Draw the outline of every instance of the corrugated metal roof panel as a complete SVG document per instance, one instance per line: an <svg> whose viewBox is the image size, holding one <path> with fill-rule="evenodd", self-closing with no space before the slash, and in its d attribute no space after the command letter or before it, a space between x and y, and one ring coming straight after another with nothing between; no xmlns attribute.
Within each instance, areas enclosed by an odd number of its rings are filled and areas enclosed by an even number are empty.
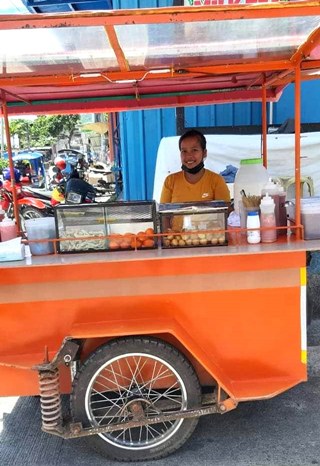
<svg viewBox="0 0 320 466"><path fill-rule="evenodd" d="M22 0L24 4L28 9L32 13L53 13L75 11L98 10L103 10L112 9L112 0L75 0L71 1L61 0Z"/></svg>

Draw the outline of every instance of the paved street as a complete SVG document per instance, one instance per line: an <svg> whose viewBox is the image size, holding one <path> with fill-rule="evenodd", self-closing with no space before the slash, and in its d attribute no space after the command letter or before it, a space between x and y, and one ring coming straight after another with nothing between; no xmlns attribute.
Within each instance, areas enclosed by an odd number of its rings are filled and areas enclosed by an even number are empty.
<svg viewBox="0 0 320 466"><path fill-rule="evenodd" d="M320 320L316 320L311 326L308 337L309 351L309 381L296 387L289 391L270 400L243 403L234 411L223 416L217 415L202 418L196 431L184 447L168 458L154 462L158 466L205 465L216 466L310 466L320 464ZM65 441L41 432L39 401L38 397L18 398L17 400L0 398L0 429L3 411L3 423L0 435L0 466L52 466L112 466L119 463L106 460L88 448L83 440L75 440Z"/></svg>

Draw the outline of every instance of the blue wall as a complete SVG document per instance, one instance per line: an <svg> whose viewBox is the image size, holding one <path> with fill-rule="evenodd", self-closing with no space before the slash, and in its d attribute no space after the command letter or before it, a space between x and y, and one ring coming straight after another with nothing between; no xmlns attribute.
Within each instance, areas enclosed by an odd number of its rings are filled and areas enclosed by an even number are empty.
<svg viewBox="0 0 320 466"><path fill-rule="evenodd" d="M124 9L143 8L147 8L166 7L173 6L173 0L112 0L113 8L116 9Z"/></svg>
<svg viewBox="0 0 320 466"><path fill-rule="evenodd" d="M121 160L124 190L123 194L124 200L152 199L154 175L157 151L159 143L162 137L171 136L176 136L176 114L175 109L158 109L151 110L124 112L119 114L121 150Z"/></svg>
<svg viewBox="0 0 320 466"><path fill-rule="evenodd" d="M185 127L199 127L222 126L253 125L257 125L261 124L261 104L256 102L252 103L224 104L196 107L189 107L185 109Z"/></svg>
<svg viewBox="0 0 320 466"><path fill-rule="evenodd" d="M162 137L176 135L176 126L175 109L168 109L125 112L119 114L121 145L121 152L124 186L124 199L128 200L145 199L150 199L153 192L154 173L158 146ZM235 126L240 125L261 125L261 105L257 103L236 103L197 107L191 107L185 108L185 127ZM320 99L316 97L320 95L320 80L303 82L301 96L302 105L301 110L301 123L320 123L320 106L314 104ZM273 124L278 125L282 124L286 119L294 117L294 86L290 85L284 91L279 101L273 104ZM315 97L310 100L310 95Z"/></svg>

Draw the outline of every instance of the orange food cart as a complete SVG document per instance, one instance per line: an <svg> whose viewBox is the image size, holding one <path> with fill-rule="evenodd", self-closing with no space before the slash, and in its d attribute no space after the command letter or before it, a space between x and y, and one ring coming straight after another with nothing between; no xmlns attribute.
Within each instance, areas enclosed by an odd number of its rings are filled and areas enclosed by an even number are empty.
<svg viewBox="0 0 320 466"><path fill-rule="evenodd" d="M300 215L300 203L296 201L296 234L275 243L178 249L160 249L66 255L34 256L23 261L1 263L0 300L0 396L40 394L44 430L64 438L85 437L99 451L111 458L125 460L149 460L162 457L178 449L195 429L199 415L230 412L239 402L272 397L307 379L306 314L306 250L319 250L319 240L304 241ZM296 199L300 198L300 82L320 74L320 1L228 6L187 7L91 12L57 15L3 16L0 22L2 40L8 47L0 76L3 115L9 137L8 115L95 112L256 100L262 102L263 160L267 166L266 103L278 99L287 83L295 82L295 157ZM71 422L64 419L61 408L61 394L70 394Z"/></svg>

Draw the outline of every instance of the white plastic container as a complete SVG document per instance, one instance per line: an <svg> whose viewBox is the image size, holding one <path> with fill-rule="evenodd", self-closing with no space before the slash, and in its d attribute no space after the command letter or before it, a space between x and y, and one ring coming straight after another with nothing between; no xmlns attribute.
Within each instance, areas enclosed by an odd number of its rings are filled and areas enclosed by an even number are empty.
<svg viewBox="0 0 320 466"><path fill-rule="evenodd" d="M260 227L259 211L248 211L247 216L247 228L249 229L253 228L257 228L257 230L253 230L247 231L247 240L249 244L255 244L260 243L261 239L260 231L258 230Z"/></svg>
<svg viewBox="0 0 320 466"><path fill-rule="evenodd" d="M35 240L52 239L56 237L55 228L55 219L52 217L47 217L43 218L37 218L25 220L25 224L27 235L28 240ZM31 254L34 255L41 255L50 254L54 253L54 247L52 242L43 242L35 243L31 242L29 243Z"/></svg>
<svg viewBox="0 0 320 466"><path fill-rule="evenodd" d="M271 242L275 242L277 239L277 230L275 229L276 225L275 207L275 203L273 198L267 194L262 197L260 204L260 209L261 213L260 220L261 227L274 228L269 230L261 230L261 242L267 243Z"/></svg>
<svg viewBox="0 0 320 466"><path fill-rule="evenodd" d="M268 193L273 199L275 204L275 208L276 226L287 226L287 220L285 203L286 201L286 193L284 190L283 186L273 183L271 178L264 187L261 192L262 197ZM278 235L284 235L288 232L284 229L282 230L278 230Z"/></svg>
<svg viewBox="0 0 320 466"><path fill-rule="evenodd" d="M301 222L304 227L304 239L309 240L316 239L320 239L320 197L301 198ZM293 199L287 207L287 212L289 219L295 221L295 200ZM292 233L296 233L294 229L292 229Z"/></svg>
<svg viewBox="0 0 320 466"><path fill-rule="evenodd" d="M241 235L239 231L233 231L239 229L240 229L240 216L234 211L232 211L229 215L227 220L228 240L228 244L231 245L235 245L240 244L241 239Z"/></svg>
<svg viewBox="0 0 320 466"><path fill-rule="evenodd" d="M234 208L237 213L239 213L239 202L243 199L240 193L243 189L247 196L252 195L261 196L261 191L268 181L269 177L266 168L263 166L261 158L257 158L253 159L244 159L240 161L240 167L236 175L234 185Z"/></svg>
<svg viewBox="0 0 320 466"><path fill-rule="evenodd" d="M9 219L6 215L3 220L0 223L0 231L1 241L3 242L8 241L17 237L17 226L15 222L11 219Z"/></svg>

